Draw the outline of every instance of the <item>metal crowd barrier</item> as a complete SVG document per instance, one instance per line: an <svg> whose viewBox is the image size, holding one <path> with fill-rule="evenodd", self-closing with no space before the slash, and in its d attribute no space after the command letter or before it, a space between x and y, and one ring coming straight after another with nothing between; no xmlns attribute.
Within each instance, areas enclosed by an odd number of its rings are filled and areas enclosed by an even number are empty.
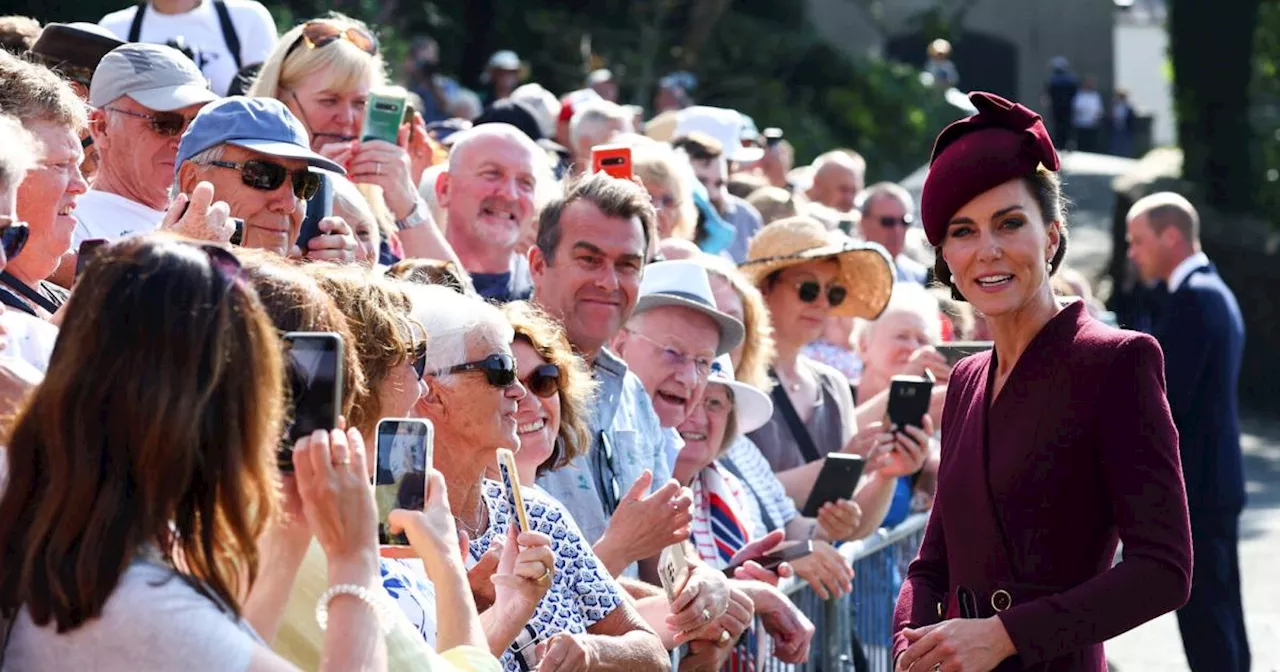
<svg viewBox="0 0 1280 672"><path fill-rule="evenodd" d="M929 514L918 512L892 529L881 529L869 537L840 545L839 551L854 567L853 593L843 598L823 601L807 583L796 578L784 579L778 586L814 624L816 630L808 660L801 664L788 664L778 660L771 654L772 641L758 620L755 625L757 650L754 669L763 672L892 672L892 616L898 593L908 565L917 555ZM673 652L673 669L678 666L679 652Z"/></svg>

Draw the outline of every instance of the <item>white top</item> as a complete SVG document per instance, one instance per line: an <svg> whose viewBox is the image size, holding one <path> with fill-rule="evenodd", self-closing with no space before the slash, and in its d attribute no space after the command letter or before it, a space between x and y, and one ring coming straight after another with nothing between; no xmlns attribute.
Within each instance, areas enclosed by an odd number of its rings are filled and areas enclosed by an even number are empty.
<svg viewBox="0 0 1280 672"><path fill-rule="evenodd" d="M17 310L4 310L0 315L0 341L5 345L0 351L0 364L6 365L16 374L22 374L27 371L37 374L32 380L31 375L23 375L35 383L40 382L47 369L58 334L58 328L43 320Z"/></svg>
<svg viewBox="0 0 1280 672"><path fill-rule="evenodd" d="M1073 100L1073 125L1078 128L1093 128L1098 127L1104 114L1104 107L1102 98L1099 92L1095 90L1087 91L1082 90L1077 93Z"/></svg>
<svg viewBox="0 0 1280 672"><path fill-rule="evenodd" d="M1210 264L1210 260L1204 252L1196 252L1188 257L1178 264L1170 274L1167 284L1168 290L1171 294L1178 290L1192 272L1197 269Z"/></svg>
<svg viewBox="0 0 1280 672"><path fill-rule="evenodd" d="M213 3L209 0L204 0L194 10L181 14L162 14L149 6L143 18L139 38L141 42L164 44L176 36L183 36L187 47L197 50L196 63L211 85L212 91L225 96L237 71L234 58L229 51ZM243 66L264 62L276 45L277 32L274 20L267 9L255 0L226 0L226 5L241 46L241 62ZM98 23L122 40L128 41L129 31L137 10L136 4L107 15Z"/></svg>
<svg viewBox="0 0 1280 672"><path fill-rule="evenodd" d="M74 215L78 222L73 232L73 249L77 249L84 240L100 239L114 241L133 235L153 232L159 228L165 213L119 195L97 190L89 190L78 200Z"/></svg>
<svg viewBox="0 0 1280 672"><path fill-rule="evenodd" d="M220 670L230 672L247 669L259 638L247 624L222 611L170 568L137 559L125 572L103 607L102 615L69 632L58 635L54 621L42 627L35 626L25 608L16 617L4 660L3 672L54 670L91 670L105 672Z"/></svg>

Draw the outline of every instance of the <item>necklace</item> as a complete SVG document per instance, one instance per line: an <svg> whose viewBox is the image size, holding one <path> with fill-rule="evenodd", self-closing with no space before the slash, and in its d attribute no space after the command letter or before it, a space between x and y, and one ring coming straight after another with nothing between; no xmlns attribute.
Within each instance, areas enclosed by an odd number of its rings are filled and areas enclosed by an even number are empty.
<svg viewBox="0 0 1280 672"><path fill-rule="evenodd" d="M481 502L477 525L473 526L469 525L458 515L454 515L455 520L468 534L473 540L479 537L486 527L487 517L487 507Z"/></svg>

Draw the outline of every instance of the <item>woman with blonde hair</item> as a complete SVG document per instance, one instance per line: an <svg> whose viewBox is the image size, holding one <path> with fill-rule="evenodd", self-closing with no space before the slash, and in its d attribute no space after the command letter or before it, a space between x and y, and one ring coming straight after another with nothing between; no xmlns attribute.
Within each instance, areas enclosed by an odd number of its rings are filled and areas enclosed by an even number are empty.
<svg viewBox="0 0 1280 672"><path fill-rule="evenodd" d="M692 241L696 232L697 213L692 194L694 176L687 160L663 143L635 144L632 157L633 171L648 192L658 213L658 240L674 237Z"/></svg>
<svg viewBox="0 0 1280 672"><path fill-rule="evenodd" d="M421 115L416 113L402 126L396 143L362 139L365 111L371 92L388 87L385 63L376 37L365 23L333 12L326 17L310 20L286 32L264 64L248 94L252 96L275 98L283 102L308 130L313 150L346 167L348 180L360 185L376 216L383 208L390 213L406 256L451 259L455 257L417 191L422 169L431 162L425 158L433 152ZM388 253L392 244L389 240L383 251Z"/></svg>

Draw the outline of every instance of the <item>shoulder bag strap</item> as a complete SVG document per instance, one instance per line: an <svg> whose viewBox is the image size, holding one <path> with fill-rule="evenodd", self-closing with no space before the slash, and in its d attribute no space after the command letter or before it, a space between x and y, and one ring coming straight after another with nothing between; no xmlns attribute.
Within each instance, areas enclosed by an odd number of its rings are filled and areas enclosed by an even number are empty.
<svg viewBox="0 0 1280 672"><path fill-rule="evenodd" d="M780 528L770 515L763 499L756 489L732 460L726 456L719 459L718 462L737 479L751 494L756 501L764 524L767 531L772 531Z"/></svg>
<svg viewBox="0 0 1280 672"><path fill-rule="evenodd" d="M214 5L219 21L225 42L234 60L237 73L242 69L241 46L239 38L231 19L229 11L224 0L214 0Z"/></svg>
<svg viewBox="0 0 1280 672"><path fill-rule="evenodd" d="M786 393L784 387L778 379L776 373L770 370L770 376L775 382L771 393L776 409L780 411L807 464L822 459L812 438Z"/></svg>
<svg viewBox="0 0 1280 672"><path fill-rule="evenodd" d="M137 10L131 24L128 35L127 42L138 42L140 38L140 33L144 14L147 8L147 2L142 2L137 5Z"/></svg>
<svg viewBox="0 0 1280 672"><path fill-rule="evenodd" d="M57 312L58 306L49 299L16 278L6 271L0 272L0 282L10 289L20 294L38 305L45 310L52 314Z"/></svg>

